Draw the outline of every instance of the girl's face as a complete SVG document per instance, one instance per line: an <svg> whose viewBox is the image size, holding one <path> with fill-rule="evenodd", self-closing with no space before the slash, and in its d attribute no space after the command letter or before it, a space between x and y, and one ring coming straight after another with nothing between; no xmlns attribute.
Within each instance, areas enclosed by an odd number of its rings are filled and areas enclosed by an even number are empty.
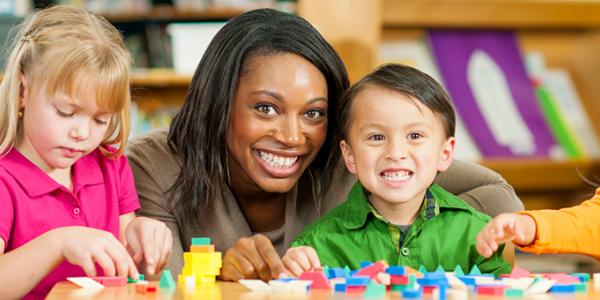
<svg viewBox="0 0 600 300"><path fill-rule="evenodd" d="M96 104L95 91L90 84L81 91L76 99L72 99L66 95L59 93L50 96L46 96L46 86L45 82L39 89L33 91L27 88L26 81L22 79L25 91L21 101L21 106L23 110L22 133L16 147L22 154L44 171L48 173L56 169L68 169L79 159L97 148L105 136L111 119L112 113L99 110Z"/></svg>
<svg viewBox="0 0 600 300"><path fill-rule="evenodd" d="M249 58L245 65L235 93L227 135L227 143L229 154L228 164L232 185L239 189L277 193L287 193L296 183L307 167L311 164L325 140L327 127L328 94L326 81L322 73L308 61L298 55L286 53L266 56L260 55Z"/></svg>

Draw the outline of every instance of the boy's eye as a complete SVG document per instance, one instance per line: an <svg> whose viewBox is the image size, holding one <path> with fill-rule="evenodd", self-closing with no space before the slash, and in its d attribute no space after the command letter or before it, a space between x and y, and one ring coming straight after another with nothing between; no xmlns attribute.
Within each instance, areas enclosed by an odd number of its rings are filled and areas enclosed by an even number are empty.
<svg viewBox="0 0 600 300"><path fill-rule="evenodd" d="M74 114L74 112L66 112L59 109L56 109L57 114L62 117L69 118L67 117L72 117Z"/></svg>
<svg viewBox="0 0 600 300"><path fill-rule="evenodd" d="M275 108L271 105L267 104L260 104L255 106L255 109L261 113L267 115L271 115L276 113L277 112Z"/></svg>
<svg viewBox="0 0 600 300"><path fill-rule="evenodd" d="M305 115L310 119L317 119L321 118L325 116L325 112L321 110L311 110L305 113Z"/></svg>
<svg viewBox="0 0 600 300"><path fill-rule="evenodd" d="M369 140L376 141L381 141L385 140L385 139L384 135L378 134L373 134L368 137Z"/></svg>
<svg viewBox="0 0 600 300"><path fill-rule="evenodd" d="M424 136L420 133L416 132L413 132L408 134L408 139L412 140L416 140L421 138Z"/></svg>

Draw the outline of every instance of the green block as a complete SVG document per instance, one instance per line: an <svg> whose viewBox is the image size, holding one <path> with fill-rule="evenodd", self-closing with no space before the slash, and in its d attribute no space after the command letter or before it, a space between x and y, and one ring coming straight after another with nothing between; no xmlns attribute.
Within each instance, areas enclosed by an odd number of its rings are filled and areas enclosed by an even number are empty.
<svg viewBox="0 0 600 300"><path fill-rule="evenodd" d="M166 289L175 289L176 285L174 281L171 273L170 270L166 269L162 271L161 277L159 283L159 288Z"/></svg>
<svg viewBox="0 0 600 300"><path fill-rule="evenodd" d="M145 275L143 274L139 274L138 281L141 280L145 280Z"/></svg>
<svg viewBox="0 0 600 300"><path fill-rule="evenodd" d="M575 292L587 292L587 287L588 289L587 283L576 283L575 286Z"/></svg>
<svg viewBox="0 0 600 300"><path fill-rule="evenodd" d="M138 283L140 281L144 280L144 274L139 274L138 277L138 279L136 280L128 276L127 279L127 283Z"/></svg>
<svg viewBox="0 0 600 300"><path fill-rule="evenodd" d="M367 287L364 293L364 297L368 298L373 297L382 297L385 295L386 291L386 286L381 284L378 284L372 281L367 285Z"/></svg>
<svg viewBox="0 0 600 300"><path fill-rule="evenodd" d="M524 297L524 291L523 289L513 288L508 288L504 290L504 296L507 297L515 298L520 297Z"/></svg>
<svg viewBox="0 0 600 300"><path fill-rule="evenodd" d="M482 274L480 270L477 265L474 265L469 274L470 275L480 275Z"/></svg>
<svg viewBox="0 0 600 300"><path fill-rule="evenodd" d="M463 276L465 275L464 272L460 266L460 265L457 264L454 270L455 277L456 276Z"/></svg>
<svg viewBox="0 0 600 300"><path fill-rule="evenodd" d="M578 277L585 282L589 282L590 280L590 274L588 273L573 273L570 275L577 277Z"/></svg>
<svg viewBox="0 0 600 300"><path fill-rule="evenodd" d="M397 292L401 292L406 289L410 287L410 285L391 285L391 291Z"/></svg>
<svg viewBox="0 0 600 300"><path fill-rule="evenodd" d="M210 238L206 237L193 237L192 240L191 245L210 245Z"/></svg>

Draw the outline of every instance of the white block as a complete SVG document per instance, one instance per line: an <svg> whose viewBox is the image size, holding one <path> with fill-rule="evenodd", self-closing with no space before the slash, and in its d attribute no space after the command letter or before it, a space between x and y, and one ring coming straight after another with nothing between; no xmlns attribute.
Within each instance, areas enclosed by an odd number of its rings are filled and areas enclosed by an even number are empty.
<svg viewBox="0 0 600 300"><path fill-rule="evenodd" d="M98 282L88 277L68 277L67 280L77 285L82 288L93 289L100 289L104 288L104 286Z"/></svg>
<svg viewBox="0 0 600 300"><path fill-rule="evenodd" d="M253 291L258 292L271 292L272 289L268 284L261 280L255 280L241 279L243 280L239 280L239 283L243 285L247 288Z"/></svg>

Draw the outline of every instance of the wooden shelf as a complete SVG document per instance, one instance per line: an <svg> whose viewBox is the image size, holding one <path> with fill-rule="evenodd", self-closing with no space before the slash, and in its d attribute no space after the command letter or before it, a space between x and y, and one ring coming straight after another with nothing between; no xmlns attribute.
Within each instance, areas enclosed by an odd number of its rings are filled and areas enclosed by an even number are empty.
<svg viewBox="0 0 600 300"><path fill-rule="evenodd" d="M129 22L156 21L173 21L196 20L208 21L213 20L228 20L246 11L244 9L228 7L211 7L206 9L198 10L193 9L185 10L177 9L169 5L162 6L154 6L149 14L144 12L136 13L106 13L102 15L112 23Z"/></svg>
<svg viewBox="0 0 600 300"><path fill-rule="evenodd" d="M508 158L510 159L484 160L481 164L501 174L515 189L518 193L564 191L575 191L583 187L587 186L583 178L591 178L600 172L600 161L592 160L578 160L556 161L545 159L524 159Z"/></svg>
<svg viewBox="0 0 600 300"><path fill-rule="evenodd" d="M183 75L175 73L173 70L167 69L163 69L165 70L134 71L131 81L131 85L138 87L153 87L162 88L160 87L169 88L180 88L187 89L187 88L191 82L192 76L190 75Z"/></svg>
<svg viewBox="0 0 600 300"><path fill-rule="evenodd" d="M429 1L417 0L383 0L382 20L385 27L409 27L413 28L448 27L479 28L507 28L516 29L535 28L539 29L544 28L553 29L600 28L600 1L586 0L433 0Z"/></svg>

